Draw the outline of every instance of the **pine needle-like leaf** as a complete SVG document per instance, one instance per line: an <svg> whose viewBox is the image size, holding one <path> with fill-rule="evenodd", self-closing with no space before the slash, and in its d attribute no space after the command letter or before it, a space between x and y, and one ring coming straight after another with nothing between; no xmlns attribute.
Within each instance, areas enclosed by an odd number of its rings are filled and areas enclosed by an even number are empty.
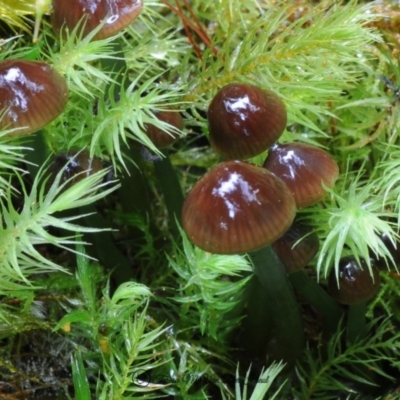
<svg viewBox="0 0 400 400"><path fill-rule="evenodd" d="M397 214L398 223L400 220L400 147L392 144L384 146L384 150L387 157L380 162L377 167L381 173L379 184L380 191L383 195L384 207L392 207Z"/></svg>
<svg viewBox="0 0 400 400"><path fill-rule="evenodd" d="M393 258L382 239L382 235L386 236L394 245L397 239L397 234L391 221L392 213L383 210L382 196L376 195L377 182L373 181L369 182L361 182L362 168L359 173L345 176L342 183L337 185L339 189L329 190L329 200L325 201L324 208L316 207L310 210L311 221L318 221L317 229L323 242L317 261L317 273L326 277L333 265L337 279L339 272L339 262L342 257L348 254L353 255L358 261L362 257L366 262L372 278L373 276L371 257L372 253L376 258L385 260L388 265L395 265Z"/></svg>
<svg viewBox="0 0 400 400"><path fill-rule="evenodd" d="M109 355L104 357L105 369L105 381L103 386L98 388L98 400L119 399L131 399L138 395L155 391L165 386L152 383L152 376L151 371L164 363L160 342L161 336L165 334L168 328L157 327L157 328L147 331L146 314L146 307L142 312L132 315L131 319L120 320L120 326L119 330L110 335L108 342L110 347ZM159 357L157 357L157 349L159 348Z"/></svg>
<svg viewBox="0 0 400 400"><path fill-rule="evenodd" d="M29 27L30 23L26 17L35 13L35 4L36 0L27 0L23 1L9 0L2 0L0 3L0 20L3 21L11 27L21 29L25 31L29 31Z"/></svg>
<svg viewBox="0 0 400 400"><path fill-rule="evenodd" d="M92 41L94 35L103 27L100 25L86 36L83 36L83 19L71 32L67 31L65 37L60 35L60 47L54 52L52 45L48 44L47 49L49 54L48 58L56 70L66 77L71 92L84 96L93 98L97 94L104 90L105 85L115 82L112 75L105 73L100 66L99 61L107 59L119 59L114 54L115 50L112 43L115 37Z"/></svg>
<svg viewBox="0 0 400 400"><path fill-rule="evenodd" d="M228 256L217 255L208 253L192 245L181 229L184 253L177 249L176 258L168 257L171 267L177 272L181 279L180 295L173 298L176 302L186 304L186 312L191 313L189 305L197 309L200 315L199 325L202 334L208 333L215 338L229 328L229 324L233 325L235 321L224 321L224 314L232 310L242 297L243 289L251 277L252 267L246 258L238 255ZM238 280L243 275L247 276Z"/></svg>
<svg viewBox="0 0 400 400"><path fill-rule="evenodd" d="M370 371L390 380L395 378L386 373L383 367L383 363L387 363L398 370L398 350L400 343L400 335L391 324L389 319L377 319L368 324L368 331L372 333L368 337L345 348L342 343L342 330L338 331L328 344L326 356L315 356L310 350L307 354L307 361L298 366L298 375L301 382L301 398L307 400L318 398L329 400L337 399L339 394L346 395L357 395L357 384L374 386L375 384L371 379Z"/></svg>
<svg viewBox="0 0 400 400"><path fill-rule="evenodd" d="M0 170L3 173L0 176L0 197L7 196L7 192L15 191L16 190L4 176L1 176L4 174L10 175L10 176L14 173L25 173L21 168L16 165L24 159L23 151L29 151L33 149L25 147L17 143L16 138L9 135L19 129L15 128L15 129L4 130L0 132ZM0 121L4 114L0 112Z"/></svg>
<svg viewBox="0 0 400 400"><path fill-rule="evenodd" d="M57 212L90 204L105 196L117 188L115 187L105 188L113 183L102 183L102 181L108 170L100 171L83 179L79 182L67 189L66 188L70 181L60 184L61 178L65 169L61 169L48 189L48 179L44 179L47 172L46 168L42 166L35 178L29 194L26 189L22 177L16 172L20 182L24 199L22 211L18 211L14 205L12 193L8 192L5 198L0 198L1 217L0 238L0 289L3 293L12 290L19 290L33 286L29 278L32 274L40 274L58 271L67 272L64 268L45 257L39 252L35 245L48 243L69 251L73 251L68 245L75 243L72 239L79 232L95 232L99 229L79 226L68 221L82 217L78 215L71 218L57 218L53 214ZM50 226L60 227L74 233L72 237L57 237L47 232Z"/></svg>
<svg viewBox="0 0 400 400"><path fill-rule="evenodd" d="M266 369L261 372L254 389L249 399L250 400L263 400L270 388L273 382L282 371L285 365L281 360L279 363L274 362ZM240 389L239 365L236 374L236 400L247 400L247 392L249 376L251 368L250 366L248 370L244 382L242 392ZM272 393L267 395L270 400L276 399L280 392L284 383L279 388Z"/></svg>
<svg viewBox="0 0 400 400"><path fill-rule="evenodd" d="M299 124L319 137L324 137L326 133L320 129L319 122L327 117L336 117L327 105L332 103L336 105L343 104L343 90L351 90L368 69L369 73L368 61L375 56L367 51L371 44L382 40L378 33L366 26L376 18L371 5L359 6L355 0L343 5L322 2L317 5L310 6L307 13L291 21L290 16L293 12L292 4L282 3L280 7L260 4L262 10L258 19L243 25L233 18L223 32L217 31L213 39L216 46L220 46L218 56L214 56L212 49L205 50L201 66L201 73L194 76L190 81L192 89L185 99L198 106L208 99L221 87L233 81L241 81L272 90L283 98L287 106L289 124ZM181 74L186 77L189 72L182 71ZM360 50L364 54L360 58Z"/></svg>
<svg viewBox="0 0 400 400"><path fill-rule="evenodd" d="M98 148L105 148L115 164L116 159L125 167L125 161L121 149L124 143L129 146L128 140L140 143L156 154L163 155L144 132L145 124L151 124L164 131L174 134L184 134L171 125L156 118L154 112L158 110L167 110L179 104L178 100L180 95L179 90L175 91L172 86L156 84L157 76L141 82L142 75L138 75L127 88L111 85L107 95L99 100L98 109L98 114L96 119L99 123L94 130L91 141L91 152L95 154Z"/></svg>

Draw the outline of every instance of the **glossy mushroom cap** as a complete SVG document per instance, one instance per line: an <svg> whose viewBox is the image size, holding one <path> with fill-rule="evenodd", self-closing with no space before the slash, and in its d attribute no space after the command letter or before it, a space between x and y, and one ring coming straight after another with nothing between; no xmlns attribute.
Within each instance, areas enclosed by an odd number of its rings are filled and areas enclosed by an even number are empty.
<svg viewBox="0 0 400 400"><path fill-rule="evenodd" d="M66 82L62 76L49 65L45 63L36 61L16 60L5 60L0 62L0 112L5 111L4 117L0 121L0 130L18 128L12 135L28 134L36 131L44 127L58 116L64 109L68 100L68 90Z"/></svg>
<svg viewBox="0 0 400 400"><path fill-rule="evenodd" d="M336 162L329 153L319 148L304 144L294 143L288 144L276 144L270 149L269 154L264 164L264 168L268 169L285 182L294 196L298 208L309 206L318 202L327 194L322 184L329 188L332 188L339 174L339 169Z"/></svg>
<svg viewBox="0 0 400 400"><path fill-rule="evenodd" d="M53 7L52 24L54 31L58 34L65 27L72 31L83 17L87 15L87 20L84 29L84 35L86 35L98 26L102 22L106 19L105 23L101 30L96 34L95 39L102 39L110 37L114 35L132 23L141 12L144 0L80 0L52 0Z"/></svg>
<svg viewBox="0 0 400 400"><path fill-rule="evenodd" d="M232 83L222 88L213 99L208 109L209 137L211 145L216 152L228 159L246 159L254 156L268 149L280 137L284 130L287 122L286 108L281 99L274 93L248 84Z"/></svg>
<svg viewBox="0 0 400 400"><path fill-rule="evenodd" d="M319 248L319 241L318 236L315 231L312 231L310 227L295 220L289 229L278 239L271 244L279 258L285 266L287 273L293 273L307 266L317 253Z"/></svg>
<svg viewBox="0 0 400 400"><path fill-rule="evenodd" d="M182 213L182 221L183 227L190 240L203 250L218 254L229 254L244 253L261 248L279 238L290 226L297 211L293 197L284 183L270 172L260 167L241 161L228 161L220 164L213 168L196 183L188 195L184 203Z"/></svg>
<svg viewBox="0 0 400 400"><path fill-rule="evenodd" d="M169 146L179 139L179 136L176 134L162 130L151 124L145 124L145 130L146 134L159 150ZM183 120L179 112L171 111L155 111L154 114L158 119L171 125L179 130L183 130Z"/></svg>
<svg viewBox="0 0 400 400"><path fill-rule="evenodd" d="M86 177L99 171L104 168L103 162L100 158L96 157L91 158L88 151L85 150L80 152L76 151L65 152L55 155L51 161L50 168L50 172L53 177L63 168L65 167L60 183L65 183L67 180L72 179L71 180L65 189L80 181ZM49 183L53 183L53 178L51 178Z"/></svg>
<svg viewBox="0 0 400 400"><path fill-rule="evenodd" d="M328 292L337 302L347 305L358 304L372 299L376 294L379 288L380 282L380 277L377 269L373 265L373 280L370 274L366 262L362 258L361 267L353 256L342 258L339 264L339 282L337 282L334 269L332 269L328 279Z"/></svg>
<svg viewBox="0 0 400 400"><path fill-rule="evenodd" d="M383 244L385 246L392 257L396 267L400 267L400 242L396 241L394 245L387 234L380 234L379 237ZM374 263L379 270L387 270L393 268L393 266L390 262L387 265L383 258L376 258L375 254L370 250L370 258L374 259Z"/></svg>

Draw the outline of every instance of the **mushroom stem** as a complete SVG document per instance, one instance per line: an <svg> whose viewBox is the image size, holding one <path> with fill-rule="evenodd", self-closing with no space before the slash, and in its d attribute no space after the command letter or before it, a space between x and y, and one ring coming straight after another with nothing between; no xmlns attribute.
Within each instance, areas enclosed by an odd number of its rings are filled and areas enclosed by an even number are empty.
<svg viewBox="0 0 400 400"><path fill-rule="evenodd" d="M163 192L165 202L169 216L171 234L177 239L180 235L177 223L180 223L182 208L184 199L180 183L175 170L166 152L162 152L164 156L161 160L154 163L155 171L157 178Z"/></svg>
<svg viewBox="0 0 400 400"><path fill-rule="evenodd" d="M293 289L289 281L283 264L273 250L271 246L266 246L261 249L253 252L249 254L254 266L255 273L259 280L262 288L265 292L265 301L269 310L271 310L274 332L277 345L277 354L287 362L294 362L303 350L305 342L302 319L297 301L294 294ZM253 304L249 303L248 308L259 307L265 307L265 304Z"/></svg>
<svg viewBox="0 0 400 400"><path fill-rule="evenodd" d="M261 283L257 276L253 276L248 285L245 297L248 303L246 315L245 319L243 321L243 340L245 344L245 350L249 353L251 357L262 357L266 354L268 342L271 336L272 322L272 311L268 304L267 292Z"/></svg>
<svg viewBox="0 0 400 400"><path fill-rule="evenodd" d="M85 225L88 226L103 229L95 234L85 233L84 238L85 242L94 244L91 246L87 246L88 254L98 259L101 264L110 271L112 271L111 275L116 285L117 286L124 282L132 280L134 276L131 263L119 250L114 243L114 241L109 231L109 224L99 212L93 204L91 204L80 209L81 212L84 216Z"/></svg>
<svg viewBox="0 0 400 400"><path fill-rule="evenodd" d="M132 146L129 148L124 147L124 152L134 163L130 162L126 164L127 173L123 174L120 179L121 183L121 187L117 190L123 212L127 215L134 215L143 217L145 219L152 214L151 205L155 200L154 196L151 190L148 180L143 172L145 168L145 164L137 147ZM146 242L145 234L138 226L129 226L130 239L137 249ZM150 219L150 231L155 237L159 231L154 222Z"/></svg>
<svg viewBox="0 0 400 400"><path fill-rule="evenodd" d="M48 155L47 147L42 129L32 134L29 138L27 145L30 148L35 150L33 151L27 151L24 156L26 163L27 168L31 177L31 180L35 178L39 170L39 166L46 162Z"/></svg>
<svg viewBox="0 0 400 400"><path fill-rule="evenodd" d="M360 340L365 336L366 332L366 302L361 302L363 303L353 304L348 306L347 323L347 344L350 345L355 343Z"/></svg>
<svg viewBox="0 0 400 400"><path fill-rule="evenodd" d="M337 302L333 300L317 282L309 277L304 271L300 270L289 275L289 279L294 288L306 298L313 307L320 312L324 321L324 329L325 333L328 337L336 332L343 314L341 309Z"/></svg>

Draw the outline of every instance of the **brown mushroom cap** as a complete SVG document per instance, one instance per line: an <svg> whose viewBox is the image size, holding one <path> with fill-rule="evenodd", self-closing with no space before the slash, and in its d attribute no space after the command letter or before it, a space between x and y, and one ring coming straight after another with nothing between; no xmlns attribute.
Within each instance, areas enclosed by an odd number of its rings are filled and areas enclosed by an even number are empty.
<svg viewBox="0 0 400 400"><path fill-rule="evenodd" d="M378 271L375 266L372 266L373 278L371 277L365 260L361 259L361 266L353 256L349 256L340 260L339 267L339 280L337 283L335 271L333 268L328 279L328 292L337 302L347 305L358 304L369 300L374 297L379 289L380 283L380 277Z"/></svg>
<svg viewBox="0 0 400 400"><path fill-rule="evenodd" d="M329 153L319 148L304 144L294 143L288 144L277 144L272 147L264 164L264 168L268 169L285 182L294 196L298 208L309 206L319 201L327 194L323 187L322 182L327 188L332 188L339 174L339 169L337 163Z"/></svg>
<svg viewBox="0 0 400 400"><path fill-rule="evenodd" d="M275 93L247 84L233 83L224 87L216 94L211 103L208 110L209 134L210 143L216 152L229 159L246 159L261 153L269 148L281 135L285 128L287 120L286 108L281 99Z"/></svg>
<svg viewBox="0 0 400 400"><path fill-rule="evenodd" d="M53 5L52 24L54 31L58 34L64 26L72 31L85 15L88 17L84 29L84 35L86 35L98 26L105 19L107 20L99 32L95 35L94 39L102 39L110 37L114 35L132 23L141 12L143 4L143 0L81 0L77 1L65 0L53 0Z"/></svg>
<svg viewBox="0 0 400 400"><path fill-rule="evenodd" d="M68 100L68 90L66 82L62 76L49 65L43 62L20 60L5 60L0 62L0 112L5 111L4 116L0 122L0 129L7 129L20 128L11 134L13 135L28 134L36 131L44 127L58 116L64 109Z"/></svg>
<svg viewBox="0 0 400 400"><path fill-rule="evenodd" d="M310 227L295 220L289 229L279 238L271 244L271 245L282 262L285 266L287 272L292 273L306 267L310 261L314 258L318 251L319 247L319 241L318 236L315 231L312 231Z"/></svg>
<svg viewBox="0 0 400 400"><path fill-rule="evenodd" d="M213 168L196 183L188 195L184 203L182 213L182 221L183 227L190 240L196 245L206 251L219 254L231 254L247 252L261 248L279 238L290 227L296 212L296 206L292 195L284 183L274 175L265 169L242 161L228 161L220 164Z"/></svg>
<svg viewBox="0 0 400 400"><path fill-rule="evenodd" d="M103 169L104 167L102 160L98 157L90 157L90 153L85 150L81 151L72 151L60 153L54 156L50 165L50 172L52 177L55 177L58 172L63 168L64 168L60 183L64 183L68 180L71 179L66 188L82 180L86 177L95 173ZM51 179L52 184L53 179Z"/></svg>
<svg viewBox="0 0 400 400"><path fill-rule="evenodd" d="M178 135L173 133L167 132L151 124L145 124L145 131L147 135L157 148L161 149L169 146L179 139ZM164 111L155 111L154 113L157 118L162 121L167 123L180 130L184 129L183 128L183 120L179 112L163 110Z"/></svg>
<svg viewBox="0 0 400 400"><path fill-rule="evenodd" d="M378 235L378 236L382 243L386 248L392 257L396 267L400 267L400 243L397 239L395 243L393 243L390 237L386 233L382 233ZM375 254L370 250L370 258L373 259L376 266L379 270L386 270L394 268L391 263L387 264L383 258L377 258Z"/></svg>

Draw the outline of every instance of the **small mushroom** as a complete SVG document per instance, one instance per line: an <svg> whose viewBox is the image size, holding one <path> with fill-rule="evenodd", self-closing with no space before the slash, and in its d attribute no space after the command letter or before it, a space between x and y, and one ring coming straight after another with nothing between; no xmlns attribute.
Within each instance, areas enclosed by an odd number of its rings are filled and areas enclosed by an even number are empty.
<svg viewBox="0 0 400 400"><path fill-rule="evenodd" d="M103 26L94 38L97 39L102 39L110 37L122 30L132 23L138 16L142 10L143 0L81 0L77 1L65 0L52 0L53 7L52 22L53 30L58 34L62 29L67 28L73 30L83 17L87 17L84 27L84 35L86 35L105 21Z"/></svg>
<svg viewBox="0 0 400 400"><path fill-rule="evenodd" d="M298 208L310 206L321 200L326 195L326 191L323 186L324 185L329 188L333 187L339 173L339 169L336 162L328 152L316 147L299 143L291 143L287 144L276 144L270 149L268 157L264 163L264 167L273 173L285 182L294 196Z"/></svg>
<svg viewBox="0 0 400 400"><path fill-rule="evenodd" d="M145 132L150 139L158 149L166 148L173 144L173 143L179 139L178 135L161 129L152 124L145 124ZM163 110L164 111L155 111L154 113L157 118L162 121L165 122L179 130L183 130L183 120L179 112Z"/></svg>
<svg viewBox="0 0 400 400"><path fill-rule="evenodd" d="M213 168L196 183L188 195L184 203L182 213L182 221L183 227L190 240L196 245L206 251L219 254L231 254L249 252L269 244L281 236L290 227L296 212L296 206L292 195L284 183L274 175L265 169L252 164L236 160L224 162Z"/></svg>
<svg viewBox="0 0 400 400"><path fill-rule="evenodd" d="M208 110L209 136L210 142L215 151L228 159L246 159L261 153L269 148L281 135L285 128L287 120L286 108L281 99L275 93L247 84L233 83L224 87L216 94L211 103Z"/></svg>
<svg viewBox="0 0 400 400"><path fill-rule="evenodd" d="M276 253L286 268L287 273L293 273L307 266L317 253L319 248L319 241L318 236L315 231L312 231L310 227L302 223L295 220L289 229L279 238L271 244Z"/></svg>
<svg viewBox="0 0 400 400"><path fill-rule="evenodd" d="M372 266L373 277L371 277L368 267L364 259L360 259L361 266L353 256L341 258L339 265L339 278L337 282L335 271L333 268L328 279L328 293L337 301L342 304L349 305L357 304L365 302L373 298L376 294L379 288L380 282L380 278L379 273L376 267Z"/></svg>
<svg viewBox="0 0 400 400"><path fill-rule="evenodd" d="M3 118L0 121L0 129L11 129L18 128L11 134L16 135L32 133L44 127L58 116L64 109L68 100L68 90L66 82L62 76L49 65L43 62L20 60L5 60L0 62L0 113L4 112Z"/></svg>
<svg viewBox="0 0 400 400"><path fill-rule="evenodd" d="M400 267L400 243L397 239L394 244L390 237L386 233L378 234L380 240L382 241L383 245L385 245L388 251L392 257L396 268ZM389 261L388 265L383 258L377 258L375 254L370 250L370 257L374 260L376 267L380 270L386 270L393 268L393 266Z"/></svg>
<svg viewBox="0 0 400 400"><path fill-rule="evenodd" d="M98 157L91 157L88 151L84 150L82 151L73 151L65 152L55 155L51 161L49 170L52 177L49 183L52 183L55 176L61 169L65 167L60 183L64 183L68 180L71 179L66 187L67 188L80 181L86 177L95 173L103 169L104 167L103 161Z"/></svg>

